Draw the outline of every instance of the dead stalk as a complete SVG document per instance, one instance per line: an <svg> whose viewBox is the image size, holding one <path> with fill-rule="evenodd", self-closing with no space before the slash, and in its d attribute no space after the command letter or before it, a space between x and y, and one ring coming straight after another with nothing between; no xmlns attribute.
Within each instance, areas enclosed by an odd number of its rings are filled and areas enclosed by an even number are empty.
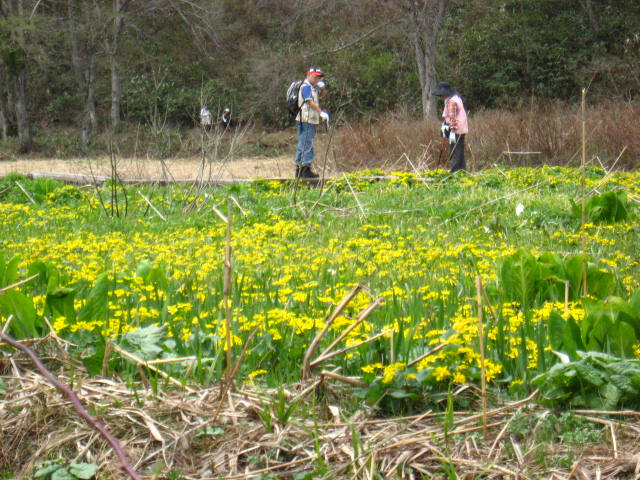
<svg viewBox="0 0 640 480"><path fill-rule="evenodd" d="M309 346L304 356L302 368L302 378L306 379L310 376L311 370L310 366L311 358L315 353L321 340L327 332L335 320L349 303L359 292L364 286L364 282L357 285L346 295L327 320L324 328L315 337Z"/></svg>

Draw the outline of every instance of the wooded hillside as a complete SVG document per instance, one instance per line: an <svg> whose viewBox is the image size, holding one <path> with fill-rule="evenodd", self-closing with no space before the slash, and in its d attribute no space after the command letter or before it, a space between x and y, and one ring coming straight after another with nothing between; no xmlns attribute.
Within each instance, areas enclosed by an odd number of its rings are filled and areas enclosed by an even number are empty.
<svg viewBox="0 0 640 480"><path fill-rule="evenodd" d="M301 77L309 65L323 68L330 93L325 106L346 121L365 119L391 111L405 110L416 116L435 117L435 104L430 92L437 81L447 79L463 94L469 109L512 108L536 102L578 102L582 88L589 88L589 102L615 98L633 103L640 91L640 4L635 0L505 0L296 0L109 0L3 0L0 7L0 127L4 142L13 141L17 152L31 152L34 136L44 129L70 128L86 146L101 132L141 128L158 132L195 126L201 104L207 103L215 115L228 106L236 117L270 129L283 127L289 120L284 108L284 93L291 80Z"/></svg>

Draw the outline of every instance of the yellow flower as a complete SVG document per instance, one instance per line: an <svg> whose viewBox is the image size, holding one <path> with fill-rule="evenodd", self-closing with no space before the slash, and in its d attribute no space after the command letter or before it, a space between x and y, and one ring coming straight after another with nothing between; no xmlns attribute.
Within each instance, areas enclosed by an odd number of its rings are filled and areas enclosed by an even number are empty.
<svg viewBox="0 0 640 480"><path fill-rule="evenodd" d="M67 322L67 318L63 316L59 316L61 317L56 318L52 326L57 333L60 333L61 331L69 326Z"/></svg>
<svg viewBox="0 0 640 480"><path fill-rule="evenodd" d="M395 374L403 368L405 364L401 362L397 362L397 363L389 365L384 368L382 383L387 384L391 382L395 376Z"/></svg>
<svg viewBox="0 0 640 480"><path fill-rule="evenodd" d="M383 367L381 363L376 363L368 365L362 367L361 370L366 373L373 373L377 370L382 369Z"/></svg>
<svg viewBox="0 0 640 480"><path fill-rule="evenodd" d="M452 382L458 384L463 384L466 382L466 378L464 374L460 372L456 372L453 377Z"/></svg>
<svg viewBox="0 0 640 480"><path fill-rule="evenodd" d="M432 374L436 381L441 382L446 378L451 376L451 374L447 368L448 367L438 366L440 367L436 367L433 371Z"/></svg>

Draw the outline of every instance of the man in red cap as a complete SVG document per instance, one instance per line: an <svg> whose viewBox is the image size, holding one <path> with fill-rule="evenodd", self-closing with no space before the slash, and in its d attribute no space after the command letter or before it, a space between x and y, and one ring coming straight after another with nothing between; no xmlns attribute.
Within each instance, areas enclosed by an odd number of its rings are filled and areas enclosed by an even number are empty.
<svg viewBox="0 0 640 480"><path fill-rule="evenodd" d="M313 147L316 129L316 127L322 119L328 123L330 117L326 111L321 110L319 101L320 91L318 84L320 80L324 75L320 68L312 67L307 72L306 77L299 91L298 98L298 106L301 108L296 117L296 122L298 137L298 144L295 161L295 172L296 178L318 178L318 174L313 171L311 167L314 159L314 152Z"/></svg>

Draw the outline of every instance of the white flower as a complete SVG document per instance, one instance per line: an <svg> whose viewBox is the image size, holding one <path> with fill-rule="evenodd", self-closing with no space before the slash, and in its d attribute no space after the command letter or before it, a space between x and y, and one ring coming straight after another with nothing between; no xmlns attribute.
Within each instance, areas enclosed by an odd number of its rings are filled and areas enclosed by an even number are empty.
<svg viewBox="0 0 640 480"><path fill-rule="evenodd" d="M515 209L516 216L520 216L523 212L525 207L524 206L522 203L518 203L517 207L516 205L516 211Z"/></svg>

